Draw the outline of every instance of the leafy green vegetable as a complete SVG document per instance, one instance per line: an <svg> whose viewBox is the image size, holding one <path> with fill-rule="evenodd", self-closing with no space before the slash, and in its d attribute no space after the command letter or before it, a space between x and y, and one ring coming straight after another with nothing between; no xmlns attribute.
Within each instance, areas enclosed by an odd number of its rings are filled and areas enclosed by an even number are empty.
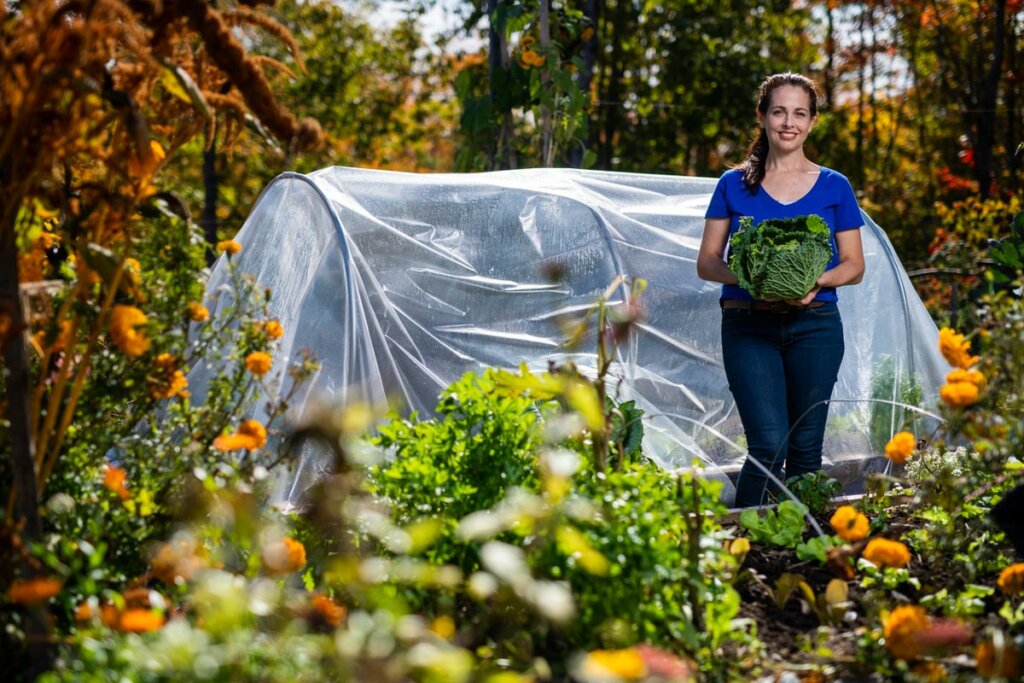
<svg viewBox="0 0 1024 683"><path fill-rule="evenodd" d="M765 508L761 517L757 509L746 509L740 514L739 523L750 532L750 538L756 542L777 547L794 548L802 541L806 525L805 515L807 511L805 506L791 500L784 500L777 507L777 511L770 508Z"/></svg>
<svg viewBox="0 0 1024 683"><path fill-rule="evenodd" d="M729 269L737 276L740 286L757 299L800 299L810 292L832 258L829 228L822 217L813 214L789 218L764 220L755 227L751 217L741 217L740 228L730 239Z"/></svg>

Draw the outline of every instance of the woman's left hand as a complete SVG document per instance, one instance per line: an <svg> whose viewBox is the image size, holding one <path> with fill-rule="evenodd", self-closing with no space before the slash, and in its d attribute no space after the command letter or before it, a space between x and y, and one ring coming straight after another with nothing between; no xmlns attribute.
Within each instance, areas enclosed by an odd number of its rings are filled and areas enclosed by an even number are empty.
<svg viewBox="0 0 1024 683"><path fill-rule="evenodd" d="M793 306L803 307L811 303L820 290L820 285L816 285L801 299L789 299L785 302Z"/></svg>

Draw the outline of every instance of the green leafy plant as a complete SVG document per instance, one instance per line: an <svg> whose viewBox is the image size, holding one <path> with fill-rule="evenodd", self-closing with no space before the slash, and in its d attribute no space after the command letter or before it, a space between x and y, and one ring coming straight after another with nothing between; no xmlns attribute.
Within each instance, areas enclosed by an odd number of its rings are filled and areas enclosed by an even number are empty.
<svg viewBox="0 0 1024 683"><path fill-rule="evenodd" d="M789 499L778 504L777 509L765 508L762 513L753 508L744 510L739 517L740 524L749 531L751 540L776 547L794 548L802 541L807 522L805 516L808 509L803 505Z"/></svg>
<svg viewBox="0 0 1024 683"><path fill-rule="evenodd" d="M891 355L885 354L877 361L873 370L870 392L870 399L876 399L870 404L869 438L873 452L882 453L886 444L895 433L909 429L914 421L916 414L898 405L892 405L889 401L918 407L922 400L922 388L917 376L907 371L897 372L896 363Z"/></svg>
<svg viewBox="0 0 1024 683"><path fill-rule="evenodd" d="M833 500L841 490L840 482L823 471L817 471L804 474L798 477L790 477L785 483L787 488L815 515L822 515L828 510Z"/></svg>
<svg viewBox="0 0 1024 683"><path fill-rule="evenodd" d="M780 219L767 219L754 226L752 217L743 217L740 221L740 228L730 239L729 268L738 279L740 286L757 299L800 299L809 293L833 256L829 228L821 216L811 215Z"/></svg>

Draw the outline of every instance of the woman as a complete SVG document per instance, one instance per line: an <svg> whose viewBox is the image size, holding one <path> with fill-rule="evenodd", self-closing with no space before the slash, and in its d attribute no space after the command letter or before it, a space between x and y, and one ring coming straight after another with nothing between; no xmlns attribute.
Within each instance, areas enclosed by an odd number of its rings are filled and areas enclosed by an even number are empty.
<svg viewBox="0 0 1024 683"><path fill-rule="evenodd" d="M865 268L859 228L863 222L852 188L845 176L807 160L803 147L817 117L817 91L812 81L794 73L772 75L761 84L756 114L761 131L742 165L722 175L710 202L697 262L698 277L723 284L721 297L723 361L727 377L746 435L749 455L739 474L735 505L741 507L763 504L768 483L765 468L781 480L820 470L827 410L844 352L843 332L835 288L860 282ZM754 225L765 219L810 215L819 214L830 227L833 257L813 289L802 300L772 301L756 300L740 286L726 263L727 240L738 229L740 216L753 216Z"/></svg>

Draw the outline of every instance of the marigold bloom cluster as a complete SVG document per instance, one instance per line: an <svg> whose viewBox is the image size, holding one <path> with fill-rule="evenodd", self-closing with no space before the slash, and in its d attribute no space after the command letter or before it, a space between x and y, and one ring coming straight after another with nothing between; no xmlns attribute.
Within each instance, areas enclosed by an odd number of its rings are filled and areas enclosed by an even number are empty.
<svg viewBox="0 0 1024 683"><path fill-rule="evenodd" d="M850 505L844 505L837 509L830 520L830 524L837 535L845 541L850 542L856 542L866 538L869 532L869 519Z"/></svg>
<svg viewBox="0 0 1024 683"><path fill-rule="evenodd" d="M947 374L946 379L947 383L967 382L976 386L981 390L987 385L987 380L984 374L977 370L968 370L957 368Z"/></svg>
<svg viewBox="0 0 1024 683"><path fill-rule="evenodd" d="M214 448L223 451L243 450L253 451L263 447L266 443L267 435L265 427L256 420L246 420L241 424L236 432L231 434L224 434L216 438L213 443Z"/></svg>
<svg viewBox="0 0 1024 683"><path fill-rule="evenodd" d="M186 307L186 314L189 319L194 322L204 322L208 320L210 315L208 309L202 304L198 302L189 302Z"/></svg>
<svg viewBox="0 0 1024 683"><path fill-rule="evenodd" d="M109 327L111 339L116 346L126 355L130 357L137 357L143 355L149 348L150 342L146 335L144 330L138 329L147 323L147 318L141 310L135 307L126 305L115 305L111 314Z"/></svg>
<svg viewBox="0 0 1024 683"><path fill-rule="evenodd" d="M17 604L28 605L37 605L47 601L59 593L62 586L61 581L53 578L36 578L22 581L14 581L8 589L7 594L8 599Z"/></svg>
<svg viewBox="0 0 1024 683"><path fill-rule="evenodd" d="M986 641L978 644L975 654L977 673L984 678L995 678L1014 679L1021 673L1021 652L1011 643L1005 643L999 652L991 641Z"/></svg>
<svg viewBox="0 0 1024 683"><path fill-rule="evenodd" d="M917 636L930 625L930 619L923 608L917 605L904 605L895 608L889 615L884 625L885 646L894 657L901 659L913 659L922 654L924 647Z"/></svg>
<svg viewBox="0 0 1024 683"><path fill-rule="evenodd" d="M901 568L906 566L911 558L908 548L902 543L882 538L876 538L869 541L862 554L864 558L868 560L878 567L886 567Z"/></svg>
<svg viewBox="0 0 1024 683"><path fill-rule="evenodd" d="M270 355L264 352L257 351L247 355L244 361L246 369L252 374L256 376L264 376L271 368L272 364L272 360Z"/></svg>
<svg viewBox="0 0 1024 683"><path fill-rule="evenodd" d="M1001 571L997 583L998 586L1001 590L1009 595L1016 595L1020 593L1024 590L1024 563L1016 563L1008 566Z"/></svg>
<svg viewBox="0 0 1024 683"><path fill-rule="evenodd" d="M234 255L240 253L242 249L241 244L233 240L224 240L217 243L216 250L220 253L225 253L229 255Z"/></svg>
<svg viewBox="0 0 1024 683"><path fill-rule="evenodd" d="M109 490L115 493L123 500L128 499L131 495L125 483L127 478L127 472L122 468L115 465L105 464L104 471L103 486Z"/></svg>
<svg viewBox="0 0 1024 683"><path fill-rule="evenodd" d="M626 648L614 650L595 650L587 653L581 667L584 679L605 679L611 676L627 681L640 679L648 673L642 654L635 648Z"/></svg>
<svg viewBox="0 0 1024 683"><path fill-rule="evenodd" d="M279 540L271 543L264 547L261 556L264 569L271 575L282 575L292 573L301 569L305 566L307 561L305 548L302 543L289 537L283 537Z"/></svg>
<svg viewBox="0 0 1024 683"><path fill-rule="evenodd" d="M913 434L903 431L894 435L890 441L885 445L885 454L888 459L897 464L902 464L912 455L916 448L916 440Z"/></svg>
<svg viewBox="0 0 1024 683"><path fill-rule="evenodd" d="M183 372L177 369L177 359L169 353L162 353L154 360L154 364L157 376L149 381L149 393L152 398L159 399L168 399L177 396L187 396L188 381Z"/></svg>
<svg viewBox="0 0 1024 683"><path fill-rule="evenodd" d="M939 330L939 349L944 357L952 366L966 370L978 362L980 357L970 355L970 341L966 340L962 334L958 334L954 330L945 327Z"/></svg>

